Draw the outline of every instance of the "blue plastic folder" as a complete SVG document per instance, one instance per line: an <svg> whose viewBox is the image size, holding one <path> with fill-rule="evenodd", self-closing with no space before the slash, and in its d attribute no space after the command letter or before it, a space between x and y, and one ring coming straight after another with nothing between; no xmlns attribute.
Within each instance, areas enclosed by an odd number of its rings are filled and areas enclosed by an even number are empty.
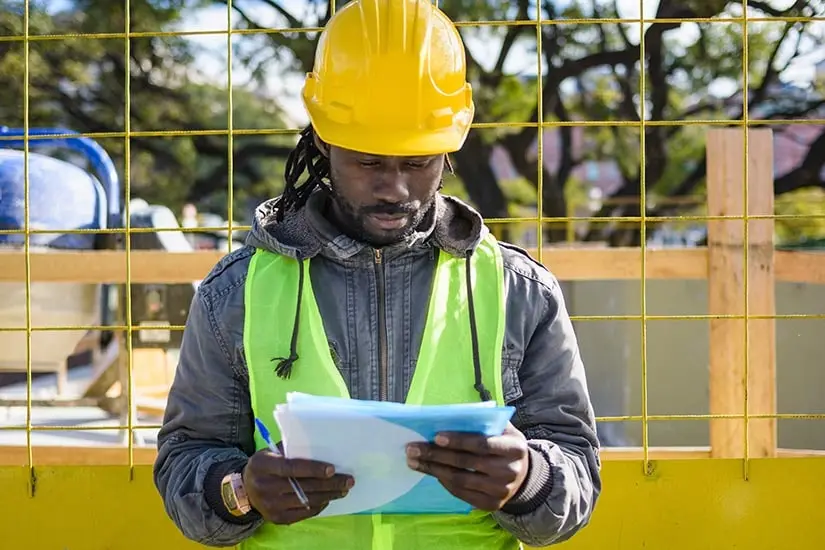
<svg viewBox="0 0 825 550"><path fill-rule="evenodd" d="M443 431L457 431L478 433L490 436L502 434L515 409L509 406L499 407L493 402L467 404L418 406L395 403L324 397L294 392L287 395L287 403L275 407L274 416L281 431L284 453L287 457L318 460L334 464L337 472L352 475L355 479L355 485L346 497L331 502L319 517L353 514L465 514L471 511L470 505L452 495L434 478L409 469L406 462L406 445L412 442L432 442L437 433Z"/></svg>

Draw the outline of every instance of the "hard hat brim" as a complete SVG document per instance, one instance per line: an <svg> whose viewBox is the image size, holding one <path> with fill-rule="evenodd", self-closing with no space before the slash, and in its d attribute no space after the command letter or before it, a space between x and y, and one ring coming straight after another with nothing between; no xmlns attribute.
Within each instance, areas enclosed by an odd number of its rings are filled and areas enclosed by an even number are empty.
<svg viewBox="0 0 825 550"><path fill-rule="evenodd" d="M461 149L466 139L473 116L473 108L465 112L462 120L442 129L431 129L413 130L385 128L377 129L359 128L358 124L344 124L323 120L323 116L314 116L310 108L310 121L317 136L324 142L330 145L362 153L383 156L426 156L450 153Z"/></svg>

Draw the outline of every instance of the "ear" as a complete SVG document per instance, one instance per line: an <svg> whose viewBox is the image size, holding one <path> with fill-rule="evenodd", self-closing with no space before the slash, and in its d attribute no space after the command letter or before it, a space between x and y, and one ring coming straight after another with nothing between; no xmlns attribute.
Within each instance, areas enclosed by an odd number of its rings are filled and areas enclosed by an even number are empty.
<svg viewBox="0 0 825 550"><path fill-rule="evenodd" d="M324 157L329 158L330 154L330 150L329 145L320 139L316 133L313 133L313 137L314 143L316 147L321 153Z"/></svg>

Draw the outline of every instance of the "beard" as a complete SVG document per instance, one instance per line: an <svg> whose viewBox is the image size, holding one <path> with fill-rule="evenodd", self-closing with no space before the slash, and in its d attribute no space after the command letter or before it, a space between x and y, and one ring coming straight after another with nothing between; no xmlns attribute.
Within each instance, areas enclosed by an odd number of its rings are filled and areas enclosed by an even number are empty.
<svg viewBox="0 0 825 550"><path fill-rule="evenodd" d="M334 185L327 187L331 201L335 208L337 226L349 237L377 248L402 242L416 232L430 213L434 208L437 192L433 194L422 202L414 201L403 203L381 203L369 205L358 205L354 204L338 193ZM373 227L370 223L370 216L374 214L380 214L392 216L405 216L406 222L403 227L387 230Z"/></svg>

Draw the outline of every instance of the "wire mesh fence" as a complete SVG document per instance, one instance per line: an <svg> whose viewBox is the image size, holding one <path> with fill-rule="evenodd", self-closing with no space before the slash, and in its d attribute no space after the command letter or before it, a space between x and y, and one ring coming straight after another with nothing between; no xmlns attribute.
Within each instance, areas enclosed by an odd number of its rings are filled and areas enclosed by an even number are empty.
<svg viewBox="0 0 825 550"><path fill-rule="evenodd" d="M605 403L630 392L638 399L598 418L601 425L634 423L639 429L638 448L647 472L652 455L651 426L662 422L743 421L724 433L734 435L746 469L754 444L750 427L761 421L823 420L825 411L776 412L776 328L758 321L796 323L791 333L825 318L821 304L807 303L804 312L753 311L753 273L759 280L756 292L772 295L756 307L770 306L776 281L819 288L794 298L799 305L821 294L823 260L816 252L773 252L776 229L785 226L789 241L803 234L821 238L825 211L823 195L797 196L825 187L825 88L812 79L809 88L789 89L777 77L792 61L806 58L813 70L825 39L824 4L812 1L783 5L761 2L684 4L662 1L657 4L512 2L474 8L461 1L441 2L476 48L467 51L479 108L466 159L457 153L457 175L448 186L477 205L491 227L526 247L565 282L601 285L607 297L621 296L628 312L587 314L589 286L571 290L573 319L584 333L583 354L609 364L597 351L600 335L632 345L639 364L614 378L621 387L601 389ZM0 37L0 73L5 80L18 80L20 97L0 100L13 132L0 132L0 143L24 151L23 227L0 228L0 238L15 244L0 252L0 291L19 298L16 322L0 327L0 334L18 334L0 354L17 359L16 372L25 373L25 394L5 401L25 410L0 427L0 433L25 433L25 465L37 467L35 433L126 431L124 456L133 467L138 449L133 433L159 429L158 423L139 422L136 378L152 368L166 376L175 368L170 334L182 332L185 315L148 316L151 301L170 292L164 284L199 281L215 261L240 245L234 236L250 229L249 224L237 223L239 189L248 200L255 181L279 179L273 174L248 175L250 149L260 147L264 156L288 148L299 127L269 127L267 119L244 114L250 98L235 83L239 69L248 77L257 48L293 48L290 63L306 66L320 26L306 25L286 10L314 12L305 19L324 23L337 9L312 3L207 2L199 9L222 12L222 28L183 29L147 28L161 10L158 3L126 0L117 11L101 2L66 2L66 11L108 9L109 17L79 26L29 1L6 4L6 33ZM123 205L93 228L34 225L31 219L30 157L47 144L87 139L100 144L112 161L113 194L100 199ZM208 187L222 201L227 223L213 227L135 226L134 171L152 179L153 169L182 170L174 158L165 166L158 159L179 149L192 166L208 155L223 188ZM147 89L153 85L151 63L163 64L162 51L188 39L210 40L224 51L216 73L223 76L220 110L192 125L185 109L146 115ZM37 400L34 395L35 373L45 368L39 363L58 333L109 335L117 348L104 370L121 386L120 398L103 393ZM709 383L709 413L651 413L651 331L659 338L690 339L673 348L710 357L693 360L692 385ZM95 76L106 89L113 127L105 128L83 109L50 123L47 103L60 96L63 110L84 99L52 88L91 85L67 76L49 89L45 65L86 49L103 56ZM211 233L225 236L225 250L175 252L134 249L139 235ZM112 313L99 316L110 322L62 323L51 308L84 285L95 285L90 304L102 299ZM803 362L789 388L815 387L822 351L808 332L802 352L785 342L778 360ZM120 421L77 424L47 415L49 408L91 404L121 416ZM31 245L38 235L95 235L103 249L66 253ZM706 381L726 368L712 359L722 342L741 350L730 370L741 380ZM699 231L695 242L675 248L654 244L669 225ZM658 285L665 281L709 281L703 290L679 295ZM523 68L506 72L506 43L519 40ZM665 33L682 28L696 34L688 46L663 45ZM500 40L498 61L484 69L481 49L491 36ZM713 156L711 136L718 127L736 132L716 135L716 146L738 140L741 150ZM657 389L684 382L685 377L672 369L655 374ZM704 322L700 337L712 343L695 344L693 329L675 328L677 322ZM740 382L751 379L754 360L760 367L759 397ZM164 93L180 90L187 77L171 72ZM721 414L719 391L742 398ZM725 79L729 92L712 95L704 86ZM487 172L474 170L479 152L493 159ZM755 193L771 206L770 211L751 212ZM668 351L655 342L657 360L684 364L683 358L665 359ZM728 281L714 303L710 279ZM776 454L775 426L761 429ZM686 78L695 78L692 89L672 99ZM744 128L773 130L769 141L757 136ZM269 181L255 193L277 192L280 183ZM760 329L724 328L737 319ZM256 24L254 13L272 13L272 21ZM791 155L778 145L786 141L802 148ZM160 405L146 406L157 421L162 411L162 387ZM772 266L756 268L769 247ZM712 182L724 190L712 205ZM665 312L681 299L683 313ZM143 180L139 192L152 194L152 185ZM611 327L590 330L586 325L606 322ZM94 341L97 357L105 356L100 340ZM184 193L163 186L178 202ZM759 156L769 155L771 165L758 165ZM708 307L692 308L699 295ZM762 241L753 242L751 231L762 232ZM601 49L586 50L585 45L602 42ZM162 359L145 350L164 349ZM634 16L619 17L619 5ZM753 174L755 164L771 174ZM753 358L754 348L770 356ZM64 307L82 307L79 299Z"/></svg>

